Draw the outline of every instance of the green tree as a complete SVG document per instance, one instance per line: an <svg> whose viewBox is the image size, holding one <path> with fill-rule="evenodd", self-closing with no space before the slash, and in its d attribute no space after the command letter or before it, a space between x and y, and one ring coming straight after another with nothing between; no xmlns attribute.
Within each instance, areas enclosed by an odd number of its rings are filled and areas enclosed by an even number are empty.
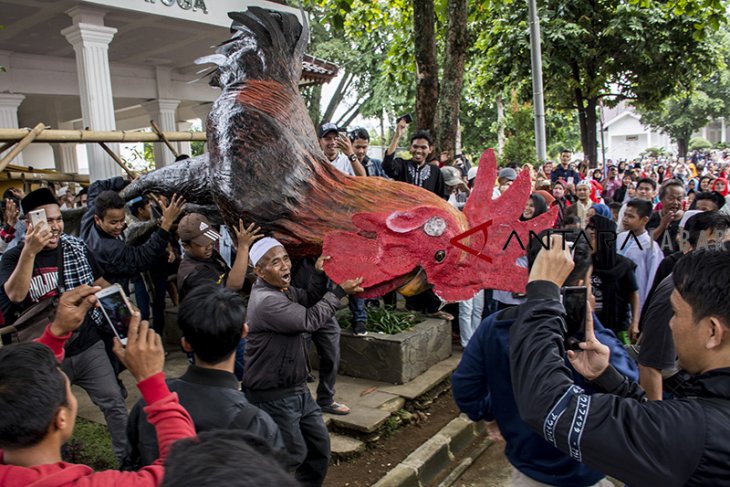
<svg viewBox="0 0 730 487"><path fill-rule="evenodd" d="M730 116L730 73L728 69L730 65L730 33L723 31L717 38L718 48L721 58L718 69L706 77L692 77L682 80L683 90L665 100L655 108L639 110L643 123L657 130L664 132L677 142L679 156L685 157L688 150L692 150L690 146L690 138L692 133L706 125L711 118L726 116Z"/></svg>
<svg viewBox="0 0 730 487"><path fill-rule="evenodd" d="M583 152L594 165L597 158L597 124L596 109L600 101L609 106L624 100L632 100L633 104L651 108L678 91L682 79L705 76L716 69L718 56L712 37L725 20L725 2L717 0L682 0L668 3L649 0L630 0L626 2L611 0L544 0L538 7L542 32L544 86L547 106L559 109L571 109L577 111ZM484 8L490 12L480 20L484 25L476 42L483 54L479 70L483 75L482 84L500 89L520 84L529 90L524 81L530 77L530 64L527 9L523 2L491 2Z"/></svg>
<svg viewBox="0 0 730 487"><path fill-rule="evenodd" d="M505 143L503 156L501 161L503 165L514 163L521 167L524 163L530 163L534 164L537 159L535 143L533 115L532 105L529 103L519 103L515 94L513 96L512 102L506 118L506 127L505 129L507 136Z"/></svg>

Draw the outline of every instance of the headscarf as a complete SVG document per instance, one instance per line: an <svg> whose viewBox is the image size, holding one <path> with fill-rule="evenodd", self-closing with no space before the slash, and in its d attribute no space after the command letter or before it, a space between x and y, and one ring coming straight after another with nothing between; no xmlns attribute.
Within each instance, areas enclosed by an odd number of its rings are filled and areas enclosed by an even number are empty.
<svg viewBox="0 0 730 487"><path fill-rule="evenodd" d="M613 221L613 215L610 209L607 205L603 204L594 204L592 207L596 213L596 214L604 217L609 219L609 220Z"/></svg>
<svg viewBox="0 0 730 487"><path fill-rule="evenodd" d="M528 219L533 219L543 214L548 211L548 207L546 202L544 198L540 195L533 192L530 196L532 200L534 208L533 216ZM519 218L520 221L527 221L522 215Z"/></svg>
<svg viewBox="0 0 730 487"><path fill-rule="evenodd" d="M717 191L725 197L728 195L728 180L725 178L719 177L713 181L711 188L712 191ZM716 188L718 182L723 182L724 184L724 190L719 192Z"/></svg>
<svg viewBox="0 0 730 487"><path fill-rule="evenodd" d="M551 206L555 200L554 196L547 191L545 190L538 190L533 192L536 194L542 196L549 208Z"/></svg>

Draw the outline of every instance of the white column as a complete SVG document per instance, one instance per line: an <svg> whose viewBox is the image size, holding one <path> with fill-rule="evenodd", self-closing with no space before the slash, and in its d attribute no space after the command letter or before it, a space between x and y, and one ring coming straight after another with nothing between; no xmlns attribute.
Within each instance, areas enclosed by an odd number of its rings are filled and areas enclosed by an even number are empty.
<svg viewBox="0 0 730 487"><path fill-rule="evenodd" d="M74 48L77 67L82 115L84 126L94 130L105 131L116 130L115 117L108 54L108 46L118 29L103 26L104 12L90 7L74 7L66 12L73 18L73 25L60 31ZM86 144L91 181L107 178L121 174L121 168L96 144ZM118 154L118 144L109 144L110 148Z"/></svg>
<svg viewBox="0 0 730 487"><path fill-rule="evenodd" d="M705 125L701 130L701 137L705 139L706 140L708 140L708 134L707 125Z"/></svg>
<svg viewBox="0 0 730 487"><path fill-rule="evenodd" d="M720 141L722 143L726 143L727 141L727 133L726 126L725 117L720 117L721 132Z"/></svg>
<svg viewBox="0 0 730 487"><path fill-rule="evenodd" d="M179 149L179 154L186 154L192 157L192 150L191 145L189 141L183 141L178 143ZM188 122L179 122L177 125L177 130L183 132L191 131L192 124Z"/></svg>
<svg viewBox="0 0 730 487"><path fill-rule="evenodd" d="M77 149L77 144L69 143L55 143L51 145L54 152L56 170L63 173L78 174ZM73 123L68 122L58 123L58 128L62 130L74 130Z"/></svg>
<svg viewBox="0 0 730 487"><path fill-rule="evenodd" d="M0 128L19 128L18 109L25 98L25 95L15 94L0 93ZM11 163L18 165L23 165L23 156L21 152Z"/></svg>
<svg viewBox="0 0 730 487"><path fill-rule="evenodd" d="M162 132L177 131L176 112L180 100L166 99L159 99L144 104L143 106L149 114L152 120L154 120ZM156 168L161 168L174 162L175 157L163 142L154 143L154 152ZM179 151L176 141L171 144Z"/></svg>

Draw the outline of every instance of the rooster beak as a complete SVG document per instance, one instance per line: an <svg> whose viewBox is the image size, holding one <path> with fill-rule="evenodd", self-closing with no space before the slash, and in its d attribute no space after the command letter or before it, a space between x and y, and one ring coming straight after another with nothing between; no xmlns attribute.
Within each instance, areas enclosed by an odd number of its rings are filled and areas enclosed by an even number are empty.
<svg viewBox="0 0 730 487"><path fill-rule="evenodd" d="M414 277L396 291L405 297L411 297L426 291L432 287L427 280L425 271L421 268Z"/></svg>

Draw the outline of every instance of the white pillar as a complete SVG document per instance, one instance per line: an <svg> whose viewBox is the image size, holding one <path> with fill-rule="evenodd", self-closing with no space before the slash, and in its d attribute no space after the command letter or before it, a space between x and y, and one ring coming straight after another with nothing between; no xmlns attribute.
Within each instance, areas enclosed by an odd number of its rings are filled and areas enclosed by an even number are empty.
<svg viewBox="0 0 730 487"><path fill-rule="evenodd" d="M75 51L82 115L84 126L93 130L110 131L116 128L108 54L108 46L118 29L103 26L104 11L88 7L79 7L70 8L66 13L72 17L73 25L61 31ZM120 175L122 170L97 144L87 144L90 179L94 181ZM118 154L118 144L109 144L110 148Z"/></svg>
<svg viewBox="0 0 730 487"><path fill-rule="evenodd" d="M203 132L207 132L207 126L208 116L212 107L212 103L203 103L192 108L193 111L196 115L201 120L202 128ZM204 153L208 152L207 141L204 145Z"/></svg>
<svg viewBox="0 0 730 487"><path fill-rule="evenodd" d="M19 128L18 109L25 98L25 95L15 94L0 93L0 128ZM18 165L23 165L23 156L21 152L11 163Z"/></svg>
<svg viewBox="0 0 730 487"><path fill-rule="evenodd" d="M178 143L179 150L178 148L180 154L186 154L192 157L192 150L191 145L189 141L182 141ZM191 130L192 124L188 122L179 122L177 125L177 130L182 132L186 132Z"/></svg>
<svg viewBox="0 0 730 487"><path fill-rule="evenodd" d="M722 143L726 143L727 141L727 133L726 126L725 117L720 117L721 131L720 142Z"/></svg>
<svg viewBox="0 0 730 487"><path fill-rule="evenodd" d="M149 114L152 120L154 120L162 132L177 131L176 114L177 108L181 100L165 99L159 99L144 104L143 106ZM156 168L161 168L174 162L175 157L163 142L154 143L154 151ZM172 145L175 147L177 143L172 141Z"/></svg>
<svg viewBox="0 0 730 487"><path fill-rule="evenodd" d="M708 134L707 125L706 125L702 128L701 133L701 137L706 140L708 140Z"/></svg>

